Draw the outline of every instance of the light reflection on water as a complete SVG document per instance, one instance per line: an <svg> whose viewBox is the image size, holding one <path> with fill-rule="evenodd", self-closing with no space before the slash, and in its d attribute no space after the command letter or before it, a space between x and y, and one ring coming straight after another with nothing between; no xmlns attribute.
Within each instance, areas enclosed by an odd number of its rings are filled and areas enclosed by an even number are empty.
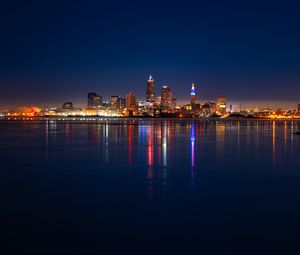
<svg viewBox="0 0 300 255"><path fill-rule="evenodd" d="M250 156L254 150L261 150L265 157L271 153L271 158L274 168L278 162L278 156L295 149L294 141L297 145L300 141L293 133L299 129L299 122L295 121L226 121L222 120L214 121L151 121L146 121L123 123L112 123L92 124L58 123L54 121L33 124L29 123L22 126L23 133L17 135L22 136L23 144L29 143L27 136L34 136L35 129L44 134L44 145L46 156L50 161L49 152L60 146L70 147L74 150L89 148L93 154L96 150L98 156L97 160L106 164L114 164L119 163L131 165L145 161L150 168L161 166L167 168L169 164L182 159L181 163L186 161L189 156L190 168L200 168L202 156L216 157L215 163L220 167L225 163L227 154ZM122 153L119 158L115 160L116 154ZM126 163L124 160L126 151L127 157ZM113 153L111 159L109 153ZM189 135L189 143L187 140Z"/></svg>
<svg viewBox="0 0 300 255"><path fill-rule="evenodd" d="M40 235L51 232L55 233L46 247L50 247L57 238L65 242L66 236L72 236L72 245L76 245L75 239L84 235L88 240L96 239L99 244L114 243L116 239L123 240L122 253L128 237L138 241L134 245L141 244L149 250L149 242L156 244L170 241L167 251L176 244L188 239L188 246L215 248L215 240L224 240L223 245L235 239L234 248L251 239L251 245L240 245L241 251L246 247L253 247L252 243L255 238L263 243L268 239L273 246L281 233L296 240L294 235L300 228L300 208L298 204L300 197L300 137L292 134L300 129L299 121L288 121L170 120L130 120L126 122L121 120L94 124L87 124L56 122L2 122L0 126L1 194L5 194L1 212L5 218L13 217L9 228L14 232L40 241ZM31 237L27 229L22 229L23 222L28 226L34 225ZM46 223L39 219L46 219L48 230L41 233L40 226ZM218 254L223 254L221 247Z"/></svg>

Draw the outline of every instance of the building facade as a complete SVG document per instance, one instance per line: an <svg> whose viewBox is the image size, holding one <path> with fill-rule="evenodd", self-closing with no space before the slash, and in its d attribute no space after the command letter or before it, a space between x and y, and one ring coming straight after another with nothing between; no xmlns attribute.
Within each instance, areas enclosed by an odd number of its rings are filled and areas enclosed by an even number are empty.
<svg viewBox="0 0 300 255"><path fill-rule="evenodd" d="M227 98L222 96L223 97L217 97L216 101L217 109L216 108L217 113L222 115L226 114L227 100Z"/></svg>
<svg viewBox="0 0 300 255"><path fill-rule="evenodd" d="M161 103L164 104L171 104L172 102L172 97L173 99L171 88L168 86L162 86L161 93Z"/></svg>
<svg viewBox="0 0 300 255"><path fill-rule="evenodd" d="M118 108L118 102L119 96L111 96L110 99L110 109L113 110L117 110Z"/></svg>
<svg viewBox="0 0 300 255"><path fill-rule="evenodd" d="M137 109L137 99L136 95L132 94L134 93L129 93L126 97L126 107L127 111L131 111L135 112Z"/></svg>
<svg viewBox="0 0 300 255"><path fill-rule="evenodd" d="M146 102L151 103L155 103L155 82L151 75L150 76L148 80L147 79L146 95Z"/></svg>
<svg viewBox="0 0 300 255"><path fill-rule="evenodd" d="M98 95L94 92L90 92L89 94L88 92L87 98L88 96L87 105L88 109L93 109L100 108L102 106L103 102L102 96Z"/></svg>
<svg viewBox="0 0 300 255"><path fill-rule="evenodd" d="M65 102L64 104L63 102L62 109L66 110L70 110L74 109L73 103L71 102Z"/></svg>
<svg viewBox="0 0 300 255"><path fill-rule="evenodd" d="M170 86L162 86L161 93L161 103L160 108L163 110L168 110L172 109L174 105L172 93Z"/></svg>
<svg viewBox="0 0 300 255"><path fill-rule="evenodd" d="M198 98L197 98L195 90L195 85L196 84L192 83L191 93L190 95L191 109L194 113L199 111L200 109L200 105L198 104L197 103Z"/></svg>

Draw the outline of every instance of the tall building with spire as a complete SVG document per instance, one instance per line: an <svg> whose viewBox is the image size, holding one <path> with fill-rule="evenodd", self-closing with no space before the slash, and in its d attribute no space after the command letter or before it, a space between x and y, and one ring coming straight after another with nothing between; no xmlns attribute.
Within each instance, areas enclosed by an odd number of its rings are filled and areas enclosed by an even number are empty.
<svg viewBox="0 0 300 255"><path fill-rule="evenodd" d="M198 99L197 98L195 90L195 85L193 82L192 85L190 96L191 107L193 112L198 112L200 108L200 106L197 102Z"/></svg>
<svg viewBox="0 0 300 255"><path fill-rule="evenodd" d="M197 99L195 91L195 85L196 84L192 83L191 93L190 102L191 100L191 105L196 104Z"/></svg>
<svg viewBox="0 0 300 255"><path fill-rule="evenodd" d="M148 80L147 80L146 97L146 102L153 103L155 103L155 82L151 75L150 76Z"/></svg>

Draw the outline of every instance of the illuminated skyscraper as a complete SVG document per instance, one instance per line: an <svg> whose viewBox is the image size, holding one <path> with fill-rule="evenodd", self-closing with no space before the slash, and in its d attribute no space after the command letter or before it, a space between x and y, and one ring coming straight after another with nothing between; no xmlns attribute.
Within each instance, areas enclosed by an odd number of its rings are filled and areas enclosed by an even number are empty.
<svg viewBox="0 0 300 255"><path fill-rule="evenodd" d="M153 103L155 103L155 84L154 80L150 74L150 76L148 80L147 80L146 97L146 102Z"/></svg>
<svg viewBox="0 0 300 255"><path fill-rule="evenodd" d="M172 95L171 88L168 86L162 86L161 93L161 105L160 103L161 109L165 110L169 110L173 108L176 104L177 103L173 101L173 97Z"/></svg>
<svg viewBox="0 0 300 255"><path fill-rule="evenodd" d="M195 85L196 84L192 83L191 93L191 97L190 97L192 108L196 103L197 99L195 91Z"/></svg>
<svg viewBox="0 0 300 255"><path fill-rule="evenodd" d="M161 103L164 104L171 104L172 102L172 97L173 99L171 89L169 86L162 86L161 93Z"/></svg>
<svg viewBox="0 0 300 255"><path fill-rule="evenodd" d="M195 89L195 85L196 84L192 83L191 96L191 97L196 96Z"/></svg>
<svg viewBox="0 0 300 255"><path fill-rule="evenodd" d="M137 109L137 100L136 95L135 95L131 93L129 93L126 97L126 107L128 111L136 111Z"/></svg>
<svg viewBox="0 0 300 255"><path fill-rule="evenodd" d="M93 109L101 107L103 103L102 96L98 95L94 92L90 92L89 94L88 92L88 96L87 105L89 109Z"/></svg>
<svg viewBox="0 0 300 255"><path fill-rule="evenodd" d="M200 104L197 103L197 99L198 101L195 90L195 85L196 84L192 83L191 93L190 95L191 109L193 113L198 113L200 109Z"/></svg>

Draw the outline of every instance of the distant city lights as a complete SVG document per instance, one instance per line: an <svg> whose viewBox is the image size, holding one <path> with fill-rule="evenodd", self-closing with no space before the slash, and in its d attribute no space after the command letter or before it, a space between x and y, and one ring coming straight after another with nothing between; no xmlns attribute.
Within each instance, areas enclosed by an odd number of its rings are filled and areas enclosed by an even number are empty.
<svg viewBox="0 0 300 255"><path fill-rule="evenodd" d="M111 96L108 100L104 101L102 95L90 91L87 95L87 108L78 108L74 107L73 102L67 101L60 107L54 109L44 105L43 109L36 107L24 107L17 110L0 110L0 119L18 119L31 120L34 118L47 118L94 117L118 118L127 117L158 117L162 118L166 117L173 118L207 118L211 117L220 118L253 118L276 119L300 119L300 104L297 105L297 109L265 109L267 108L242 109L239 105L227 104L227 97L223 96L217 97L215 101L206 101L200 100L196 93L195 83L192 83L190 95L190 103L179 105L173 95L171 85L162 85L160 94L156 97L155 86L155 81L151 74L146 83L145 100L138 101L137 96L130 92L125 98L118 95Z"/></svg>

